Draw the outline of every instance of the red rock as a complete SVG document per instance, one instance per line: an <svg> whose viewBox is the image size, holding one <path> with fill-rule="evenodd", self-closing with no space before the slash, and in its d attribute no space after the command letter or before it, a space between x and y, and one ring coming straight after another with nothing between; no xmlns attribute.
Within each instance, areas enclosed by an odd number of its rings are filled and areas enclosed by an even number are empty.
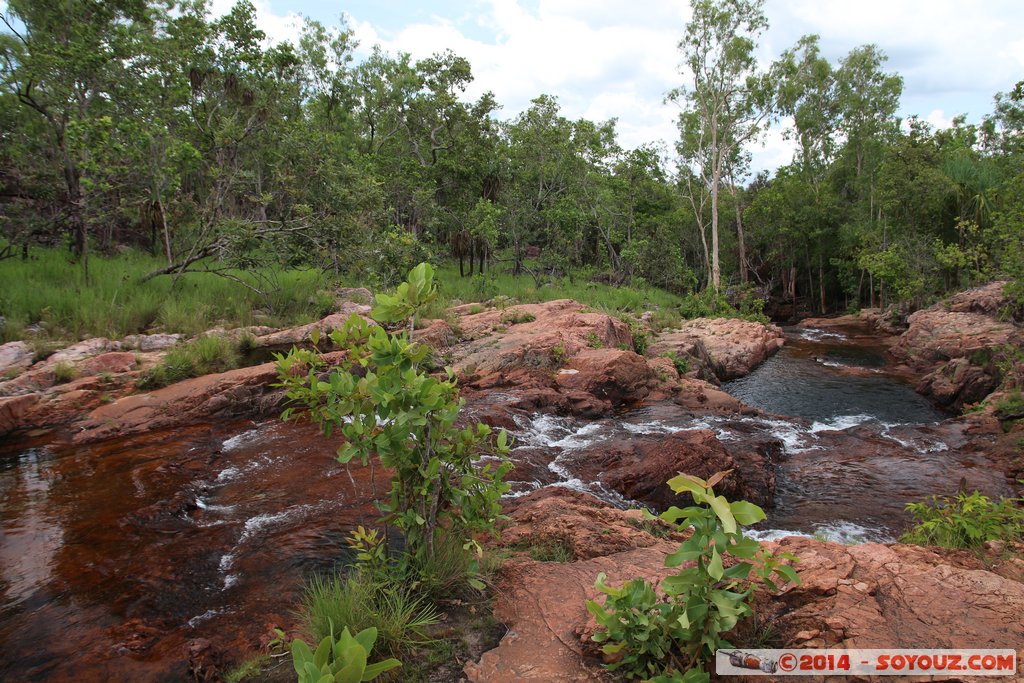
<svg viewBox="0 0 1024 683"><path fill-rule="evenodd" d="M40 394L35 393L6 397L0 397L0 436L25 426L24 419L38 403L40 399Z"/></svg>
<svg viewBox="0 0 1024 683"><path fill-rule="evenodd" d="M48 358L37 365L43 365L52 366L58 363L72 363L113 350L119 350L120 344L105 338L93 338L78 343L56 352Z"/></svg>
<svg viewBox="0 0 1024 683"><path fill-rule="evenodd" d="M134 354L129 352L111 352L96 356L85 361L78 366L78 373L82 376L96 375L102 373L109 373L114 374L130 372L136 368L136 359Z"/></svg>
<svg viewBox="0 0 1024 683"><path fill-rule="evenodd" d="M649 393L648 386L655 377L654 373L643 357L633 352L612 348L584 349L572 357L565 368L559 371L556 378L557 385L563 390L585 392L616 406L642 399Z"/></svg>
<svg viewBox="0 0 1024 683"><path fill-rule="evenodd" d="M648 349L648 356L658 356L668 352L689 356L696 361L709 363L712 371L720 380L731 379L743 376L776 352L784 343L782 331L776 326L736 319L720 318L700 318L683 322L679 329L662 333Z"/></svg>

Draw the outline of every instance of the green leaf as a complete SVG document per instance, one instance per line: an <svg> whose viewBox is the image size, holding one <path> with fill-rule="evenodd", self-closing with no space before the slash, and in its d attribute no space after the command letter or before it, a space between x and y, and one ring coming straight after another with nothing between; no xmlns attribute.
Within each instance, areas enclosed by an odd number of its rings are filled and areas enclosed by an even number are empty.
<svg viewBox="0 0 1024 683"><path fill-rule="evenodd" d="M736 533L737 529L736 521L732 513L730 505L726 498L722 496L717 496L712 498L708 497L708 502L721 522L722 526L726 533Z"/></svg>
<svg viewBox="0 0 1024 683"><path fill-rule="evenodd" d="M716 546L712 551L712 557L707 568L708 574L717 581L721 579L724 573L724 570L721 556Z"/></svg>
<svg viewBox="0 0 1024 683"><path fill-rule="evenodd" d="M767 518L762 508L750 502L741 500L730 503L730 508L733 515L737 522L744 525L751 525Z"/></svg>
<svg viewBox="0 0 1024 683"><path fill-rule="evenodd" d="M370 681L385 672L403 665L401 661L390 657L389 659L367 666L362 677L361 681Z"/></svg>
<svg viewBox="0 0 1024 683"><path fill-rule="evenodd" d="M693 494L696 500L699 494L702 496L706 494L706 483L703 479L687 474L680 474L666 482L675 493L680 493L687 491Z"/></svg>

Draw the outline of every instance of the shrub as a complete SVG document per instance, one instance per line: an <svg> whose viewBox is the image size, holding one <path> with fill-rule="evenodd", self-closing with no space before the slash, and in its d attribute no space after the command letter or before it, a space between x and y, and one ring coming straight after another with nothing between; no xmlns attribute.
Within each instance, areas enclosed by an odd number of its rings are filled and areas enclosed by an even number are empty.
<svg viewBox="0 0 1024 683"><path fill-rule="evenodd" d="M183 345L171 347L157 366L145 373L138 383L138 388L147 390L166 386L190 378L212 373L225 371L237 367L239 362L239 356L235 344L226 337L215 335L203 335Z"/></svg>
<svg viewBox="0 0 1024 683"><path fill-rule="evenodd" d="M285 420L304 412L328 435L340 430L347 439L336 454L344 465L356 460L373 468L373 456L394 473L388 498L378 502L386 523L394 523L404 534L409 560L420 567L433 557L439 541L450 535L474 548L473 534L492 530L501 510L500 497L509 487L501 479L512 468L505 458L509 445L504 429L492 440L492 429L481 423L459 429L455 425L464 402L459 397L455 379L450 370L445 380L430 376L420 368L429 353L428 346L412 343L408 336L390 334L381 326L372 327L356 314L330 336L336 347L347 351L344 359L323 379L326 362L316 351L293 349L286 357L279 357L278 374L291 405L281 415ZM409 337L418 312L437 295L430 266L420 263L393 296L378 294L373 316L380 321L409 320ZM484 453L495 455L497 462L475 467Z"/></svg>
<svg viewBox="0 0 1024 683"><path fill-rule="evenodd" d="M766 518L760 507L745 501L730 502L714 494L713 486L729 473L719 472L706 481L683 473L667 482L676 493L690 492L696 505L682 509L673 506L660 515L661 520L694 530L690 538L664 560L667 567L678 567L687 561L694 564L663 580L660 586L666 597L661 600L652 585L643 579L630 580L618 588L606 584L603 572L597 577L596 588L607 596L603 606L592 600L586 605L600 627L592 639L603 644L604 653L621 657L607 668L624 671L625 677L691 683L710 680L705 668L717 649L731 647L722 635L752 613L749 603L754 588L744 586L754 572L770 589L776 589L771 575L798 582L799 578L791 566L781 564L780 559L796 560L786 552L776 556L761 549L759 542L743 536L741 527ZM724 556L730 555L740 561L726 568Z"/></svg>
<svg viewBox="0 0 1024 683"><path fill-rule="evenodd" d="M661 356L668 358L672 361L675 368L681 376L686 374L690 370L689 359L686 355L680 356L674 351L667 351Z"/></svg>
<svg viewBox="0 0 1024 683"><path fill-rule="evenodd" d="M954 498L931 497L931 502L909 503L906 508L915 518L916 524L900 538L900 542L924 545L935 545L951 548L975 548L990 540L1020 540L1024 535L1024 511L1019 506L1023 499L1001 498L996 502L974 490L971 494L961 492Z"/></svg>

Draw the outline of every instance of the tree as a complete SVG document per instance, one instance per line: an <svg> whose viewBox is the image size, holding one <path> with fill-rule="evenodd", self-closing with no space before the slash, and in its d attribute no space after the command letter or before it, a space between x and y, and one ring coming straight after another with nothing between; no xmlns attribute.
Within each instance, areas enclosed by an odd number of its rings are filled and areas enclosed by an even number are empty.
<svg viewBox="0 0 1024 683"><path fill-rule="evenodd" d="M710 279L715 291L720 290L721 272L719 252L719 192L729 163L738 149L761 133L775 107L775 96L771 86L774 75L758 71L755 53L756 39L768 26L762 10L763 0L697 0L693 5L693 16L679 45L683 58L682 65L692 78L692 86L678 88L670 93L669 99L683 104L684 109L679 118L681 137L678 150L685 165L698 169L702 192L706 191L710 198L711 248ZM695 211L700 219L702 211Z"/></svg>

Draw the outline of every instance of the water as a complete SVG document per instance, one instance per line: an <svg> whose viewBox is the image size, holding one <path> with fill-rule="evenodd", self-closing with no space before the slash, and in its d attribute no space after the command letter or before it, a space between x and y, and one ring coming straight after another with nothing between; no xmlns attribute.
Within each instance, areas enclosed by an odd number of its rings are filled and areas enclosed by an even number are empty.
<svg viewBox="0 0 1024 683"><path fill-rule="evenodd" d="M746 377L725 383L722 388L745 403L770 413L801 418L826 424L832 423L847 426L872 420L885 424L926 424L939 422L946 416L909 386L886 373L883 348L864 344L838 333L815 330L790 331L785 347Z"/></svg>
<svg viewBox="0 0 1024 683"><path fill-rule="evenodd" d="M43 444L0 456L0 649L0 680L152 681L191 680L186 645L195 638L210 639L220 650L240 653L253 649L273 626L289 627L307 575L330 570L350 554L343 539L349 530L375 516L367 470L355 467L351 479L333 457L336 446L308 425L272 423L203 426L74 448ZM384 482L378 476L377 488L383 494Z"/></svg>

